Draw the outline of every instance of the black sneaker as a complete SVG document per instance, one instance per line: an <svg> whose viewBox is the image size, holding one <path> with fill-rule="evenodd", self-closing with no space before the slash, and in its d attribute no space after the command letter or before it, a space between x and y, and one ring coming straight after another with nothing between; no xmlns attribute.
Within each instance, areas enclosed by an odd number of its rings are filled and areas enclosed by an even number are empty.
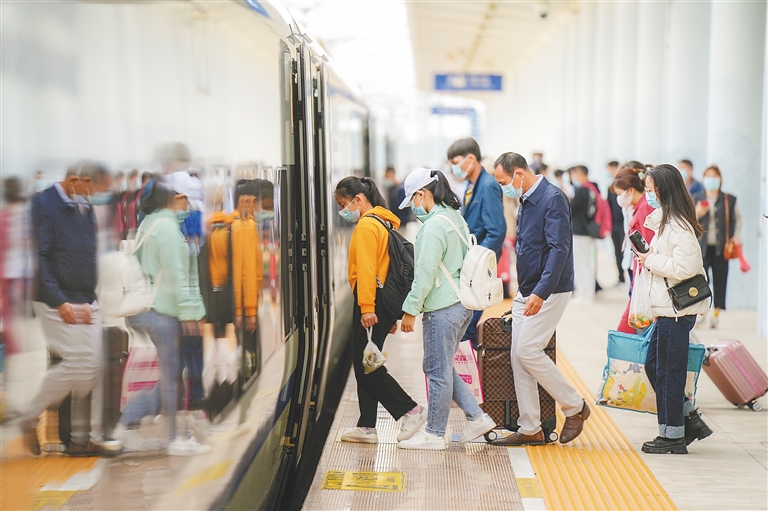
<svg viewBox="0 0 768 511"><path fill-rule="evenodd" d="M706 425L696 409L685 416L685 439L686 445L690 445L695 439L702 440L709 436L714 432Z"/></svg>
<svg viewBox="0 0 768 511"><path fill-rule="evenodd" d="M650 454L686 454L688 453L684 438L674 439L658 436L654 440L644 443L642 447L642 452Z"/></svg>

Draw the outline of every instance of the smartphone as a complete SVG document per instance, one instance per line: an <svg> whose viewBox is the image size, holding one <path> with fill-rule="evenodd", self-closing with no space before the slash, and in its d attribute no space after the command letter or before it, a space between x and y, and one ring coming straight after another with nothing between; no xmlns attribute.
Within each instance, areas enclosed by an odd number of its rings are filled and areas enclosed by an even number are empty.
<svg viewBox="0 0 768 511"><path fill-rule="evenodd" d="M629 239L631 242L636 252L641 253L647 253L650 248L646 241L642 235L639 231L635 230L629 235Z"/></svg>

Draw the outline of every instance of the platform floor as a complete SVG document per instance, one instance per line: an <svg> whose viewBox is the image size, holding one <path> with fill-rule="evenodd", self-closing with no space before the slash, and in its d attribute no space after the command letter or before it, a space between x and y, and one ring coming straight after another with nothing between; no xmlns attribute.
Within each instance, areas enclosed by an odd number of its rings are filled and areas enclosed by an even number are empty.
<svg viewBox="0 0 768 511"><path fill-rule="evenodd" d="M358 416L354 376L351 375L304 506L304 510L355 509L768 509L768 414L738 409L726 402L703 372L699 382L698 407L716 434L690 446L688 456L649 455L639 452L643 442L657 436L655 416L594 406L582 436L570 444L523 448L490 447L482 439L463 448L455 443L445 452L397 450L395 436L398 426L381 406L378 412L379 445L340 443L342 430L355 425ZM582 395L593 402L605 362L606 331L615 327L625 304L626 288L618 287L601 292L594 304L571 303L558 329L558 366ZM389 338L385 347L389 370L418 402L425 403L424 375L421 371L421 331L411 334L398 334ZM766 344L756 337L756 316L754 312L724 312L719 330L697 328L696 334L706 345L719 338L738 338L744 342L765 368ZM464 427L463 413L456 407L451 412L448 434L458 434ZM562 427L563 418L560 414L558 428Z"/></svg>

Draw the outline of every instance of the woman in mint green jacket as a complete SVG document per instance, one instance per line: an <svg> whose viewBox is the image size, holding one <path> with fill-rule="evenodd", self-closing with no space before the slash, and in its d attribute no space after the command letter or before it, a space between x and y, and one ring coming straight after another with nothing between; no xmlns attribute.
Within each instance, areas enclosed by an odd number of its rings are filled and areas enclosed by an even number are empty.
<svg viewBox="0 0 768 511"><path fill-rule="evenodd" d="M128 403L123 411L116 436L130 444L127 428L136 425L144 416L156 414L158 401L168 431L169 441L160 443L172 455L193 455L210 450L210 446L198 444L194 439L176 439L177 381L180 371L180 337L182 332L186 335L200 335L200 321L205 317L205 309L196 279L190 279L189 258L189 249L180 229L180 224L186 217L188 207L184 173L178 172L154 183L151 193L142 201L142 210L146 215L138 230L136 238L141 245L136 254L144 273L152 281L156 294L152 309L126 319L127 325L137 331L147 334L157 349L161 378L151 393L142 393Z"/></svg>
<svg viewBox="0 0 768 511"><path fill-rule="evenodd" d="M490 417L482 412L470 390L453 368L454 356L473 314L462 305L452 284L447 279L446 273L450 274L457 290L460 284L460 272L467 250L469 230L459 211L461 205L441 171L418 168L406 178L404 185L406 198L400 206L400 210L409 205L423 224L417 236L415 248L415 274L411 290L403 305L402 330L407 333L414 330L415 317L422 312L424 354L423 369L427 377L429 395L426 431L400 442L399 447L409 449L445 450L447 446L445 436L452 399L465 411L468 423L459 441L462 445L493 429L496 425Z"/></svg>

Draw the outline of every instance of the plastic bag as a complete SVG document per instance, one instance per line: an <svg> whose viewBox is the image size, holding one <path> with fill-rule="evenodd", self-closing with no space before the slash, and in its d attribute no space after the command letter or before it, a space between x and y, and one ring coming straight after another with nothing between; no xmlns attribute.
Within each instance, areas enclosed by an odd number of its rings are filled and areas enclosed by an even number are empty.
<svg viewBox="0 0 768 511"><path fill-rule="evenodd" d="M469 387L478 404L484 403L484 398L479 376L478 365L474 349L472 347L470 342L460 342L456 353L454 357L454 368L459 376Z"/></svg>
<svg viewBox="0 0 768 511"><path fill-rule="evenodd" d="M649 273L646 269L640 268L633 282L633 290L630 305L628 320L628 327L640 330L648 328L652 323L652 313L650 305L649 290L650 288Z"/></svg>
<svg viewBox="0 0 768 511"><path fill-rule="evenodd" d="M365 374L370 374L386 363L386 359L380 350L372 341L372 328L368 328L367 331L368 341L363 353L363 360L362 362Z"/></svg>

